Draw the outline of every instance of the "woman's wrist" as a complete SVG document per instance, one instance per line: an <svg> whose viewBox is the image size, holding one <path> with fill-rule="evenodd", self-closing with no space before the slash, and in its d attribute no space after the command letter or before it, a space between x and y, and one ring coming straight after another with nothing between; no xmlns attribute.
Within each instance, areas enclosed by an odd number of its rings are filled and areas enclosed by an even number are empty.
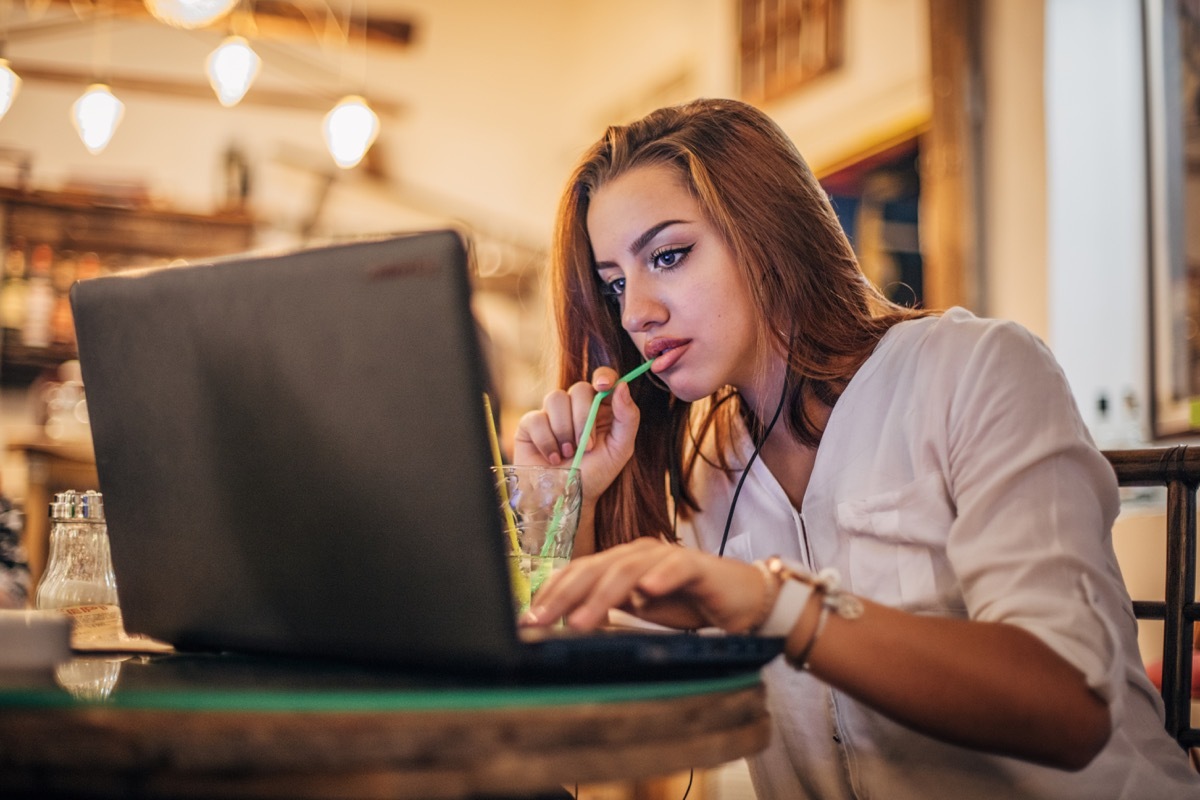
<svg viewBox="0 0 1200 800"><path fill-rule="evenodd" d="M805 669L813 649L833 612L846 619L855 619L863 613L862 603L855 597L840 591L838 573L830 567L815 575L804 570L790 566L776 555L763 562L754 562L762 574L770 597L772 585L775 589L767 610L760 615L760 623L753 629L761 636L786 636L784 652L789 664L798 669Z"/></svg>
<svg viewBox="0 0 1200 800"><path fill-rule="evenodd" d="M572 556L590 555L596 551L595 540L595 507L594 503L590 505L586 501L581 505L580 515L572 550Z"/></svg>
<svg viewBox="0 0 1200 800"><path fill-rule="evenodd" d="M793 580L788 580L770 570L764 562L756 561L755 565L763 574L765 588L764 607L757 618L757 622L752 628L755 634L764 637L785 637L790 634L804 609L812 593L812 586Z"/></svg>

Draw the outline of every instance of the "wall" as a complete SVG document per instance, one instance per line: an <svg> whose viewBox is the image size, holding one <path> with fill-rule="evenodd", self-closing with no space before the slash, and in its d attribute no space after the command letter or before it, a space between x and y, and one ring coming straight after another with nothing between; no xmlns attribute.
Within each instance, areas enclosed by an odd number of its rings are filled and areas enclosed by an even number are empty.
<svg viewBox="0 0 1200 800"><path fill-rule="evenodd" d="M815 172L822 174L858 157L881 144L914 132L928 123L931 113L927 0L846 0L846 57L841 70L819 78L797 95L785 99L767 109L793 138Z"/></svg>
<svg viewBox="0 0 1200 800"><path fill-rule="evenodd" d="M1132 391L1138 400L1138 422L1145 433L1148 361L1146 170L1140 4L1131 0L1046 0L1046 189L1049 268L1046 283L1049 341L1063 365L1086 421L1095 422L1097 398L1102 392L1116 405L1119 398Z"/></svg>
<svg viewBox="0 0 1200 800"><path fill-rule="evenodd" d="M1048 272L1046 201L1046 141L1043 81L1043 33L1044 0L991 0L983 5L982 32L983 89L985 113L982 126L983 194L982 218L984 279L978 312L1019 322L1044 339L1049 340L1049 315L1046 291Z"/></svg>

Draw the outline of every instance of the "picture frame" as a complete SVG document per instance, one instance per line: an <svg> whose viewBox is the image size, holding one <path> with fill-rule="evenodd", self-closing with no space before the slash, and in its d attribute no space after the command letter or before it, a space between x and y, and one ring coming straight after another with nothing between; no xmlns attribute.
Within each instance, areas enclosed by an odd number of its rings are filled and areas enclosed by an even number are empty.
<svg viewBox="0 0 1200 800"><path fill-rule="evenodd" d="M1200 0L1143 0L1146 78L1148 236L1150 272L1150 423L1155 440L1200 433Z"/></svg>

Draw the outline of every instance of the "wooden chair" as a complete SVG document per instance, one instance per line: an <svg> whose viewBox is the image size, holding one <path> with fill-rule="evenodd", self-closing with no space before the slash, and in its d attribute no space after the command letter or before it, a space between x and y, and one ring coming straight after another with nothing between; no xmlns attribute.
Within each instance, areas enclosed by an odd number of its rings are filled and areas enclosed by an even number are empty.
<svg viewBox="0 0 1200 800"><path fill-rule="evenodd" d="M1200 608L1196 601L1197 488L1200 484L1200 447L1177 446L1166 448L1108 451L1104 453L1112 465L1121 486L1165 486L1167 491L1166 510L1166 576L1164 601L1133 600L1134 616L1140 620L1162 620L1164 624L1162 678L1162 694L1166 709L1165 724L1167 731L1187 750L1200 745L1200 730L1191 725L1191 697L1194 637L1194 623L1200 619Z"/></svg>

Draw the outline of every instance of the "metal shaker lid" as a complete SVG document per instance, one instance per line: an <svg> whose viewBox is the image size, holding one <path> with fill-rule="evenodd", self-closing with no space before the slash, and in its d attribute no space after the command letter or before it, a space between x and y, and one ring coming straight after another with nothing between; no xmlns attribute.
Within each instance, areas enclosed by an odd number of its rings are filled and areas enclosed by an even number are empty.
<svg viewBox="0 0 1200 800"><path fill-rule="evenodd" d="M52 519L57 521L84 520L94 522L105 522L102 494L93 490L82 492L71 490L56 494L54 501L50 505L50 515Z"/></svg>

